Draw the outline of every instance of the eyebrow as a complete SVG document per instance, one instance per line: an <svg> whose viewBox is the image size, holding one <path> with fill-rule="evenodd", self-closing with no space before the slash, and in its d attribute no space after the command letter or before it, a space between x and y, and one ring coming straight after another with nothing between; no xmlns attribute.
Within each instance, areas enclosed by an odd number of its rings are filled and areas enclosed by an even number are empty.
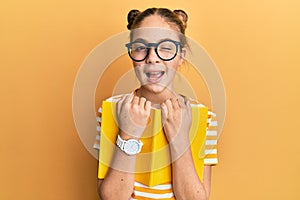
<svg viewBox="0 0 300 200"><path fill-rule="evenodd" d="M139 38L138 38L132 42L139 42L148 43L145 39Z"/></svg>
<svg viewBox="0 0 300 200"><path fill-rule="evenodd" d="M137 42L150 43L148 41L142 38L138 38L132 42ZM156 43L158 43L165 40L169 40L178 41L170 38L163 38L161 39Z"/></svg>

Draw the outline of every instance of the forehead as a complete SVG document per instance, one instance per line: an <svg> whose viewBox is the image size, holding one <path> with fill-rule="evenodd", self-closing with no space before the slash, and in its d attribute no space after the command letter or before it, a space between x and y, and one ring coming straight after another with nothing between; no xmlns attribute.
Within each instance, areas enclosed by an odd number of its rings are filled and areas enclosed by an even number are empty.
<svg viewBox="0 0 300 200"><path fill-rule="evenodd" d="M153 16L146 17L142 22L138 28L131 31L132 41L133 41L139 38L150 42L157 42L163 39L167 39L179 40L179 33L174 26L171 25L167 22L161 17L156 15L151 15Z"/></svg>
<svg viewBox="0 0 300 200"><path fill-rule="evenodd" d="M179 41L179 34L181 34L177 32L169 29L157 28L137 28L139 29L134 29L131 33L131 40L134 41L138 39L141 39L148 42L158 42L165 39L169 39L177 41Z"/></svg>

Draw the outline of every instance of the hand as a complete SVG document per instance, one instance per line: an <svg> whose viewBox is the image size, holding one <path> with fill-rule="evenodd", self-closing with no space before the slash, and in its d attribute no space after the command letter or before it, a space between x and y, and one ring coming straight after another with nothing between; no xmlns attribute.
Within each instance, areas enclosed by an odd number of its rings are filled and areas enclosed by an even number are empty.
<svg viewBox="0 0 300 200"><path fill-rule="evenodd" d="M161 104L162 112L162 122L166 137L169 143L173 141L176 136L176 140L188 141L189 137L189 133L191 125L192 119L191 108L190 104L188 100L183 100L182 98L178 99L176 98L172 98L167 100Z"/></svg>
<svg viewBox="0 0 300 200"><path fill-rule="evenodd" d="M141 97L133 96L133 94L129 94L131 95L126 95L122 97L122 99L117 102L117 112L119 127L122 133L126 135L125 137L121 135L122 138L125 139L132 137L139 139L144 131L148 122L148 121L150 114L151 106L151 102L146 100L144 97Z"/></svg>

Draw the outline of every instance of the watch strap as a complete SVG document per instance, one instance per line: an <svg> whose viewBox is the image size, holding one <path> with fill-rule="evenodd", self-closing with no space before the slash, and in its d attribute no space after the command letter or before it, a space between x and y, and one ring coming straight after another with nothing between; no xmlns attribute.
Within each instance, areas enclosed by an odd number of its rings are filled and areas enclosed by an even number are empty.
<svg viewBox="0 0 300 200"><path fill-rule="evenodd" d="M127 140L123 140L119 134L117 136L116 145L124 152L129 155L134 155L139 153L140 152L143 145L143 144L140 140L132 139ZM133 141L137 143L138 143L139 147L138 151L134 153L130 153L132 152L129 153L126 149L125 146L127 142L131 142Z"/></svg>
<svg viewBox="0 0 300 200"><path fill-rule="evenodd" d="M125 150L123 149L124 147L124 143L125 145L126 140L123 140L118 133L117 137L116 144L121 150Z"/></svg>

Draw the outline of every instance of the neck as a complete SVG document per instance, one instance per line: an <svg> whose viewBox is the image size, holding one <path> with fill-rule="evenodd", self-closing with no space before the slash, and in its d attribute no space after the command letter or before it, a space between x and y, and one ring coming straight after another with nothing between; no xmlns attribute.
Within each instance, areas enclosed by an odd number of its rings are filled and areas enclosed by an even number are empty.
<svg viewBox="0 0 300 200"><path fill-rule="evenodd" d="M177 96L177 95L174 90L170 89L171 88L166 88L162 91L158 93L157 93L150 91L143 87L140 87L140 88L136 90L136 95L140 97L144 97L145 98L153 104L160 104L169 99L173 97Z"/></svg>

